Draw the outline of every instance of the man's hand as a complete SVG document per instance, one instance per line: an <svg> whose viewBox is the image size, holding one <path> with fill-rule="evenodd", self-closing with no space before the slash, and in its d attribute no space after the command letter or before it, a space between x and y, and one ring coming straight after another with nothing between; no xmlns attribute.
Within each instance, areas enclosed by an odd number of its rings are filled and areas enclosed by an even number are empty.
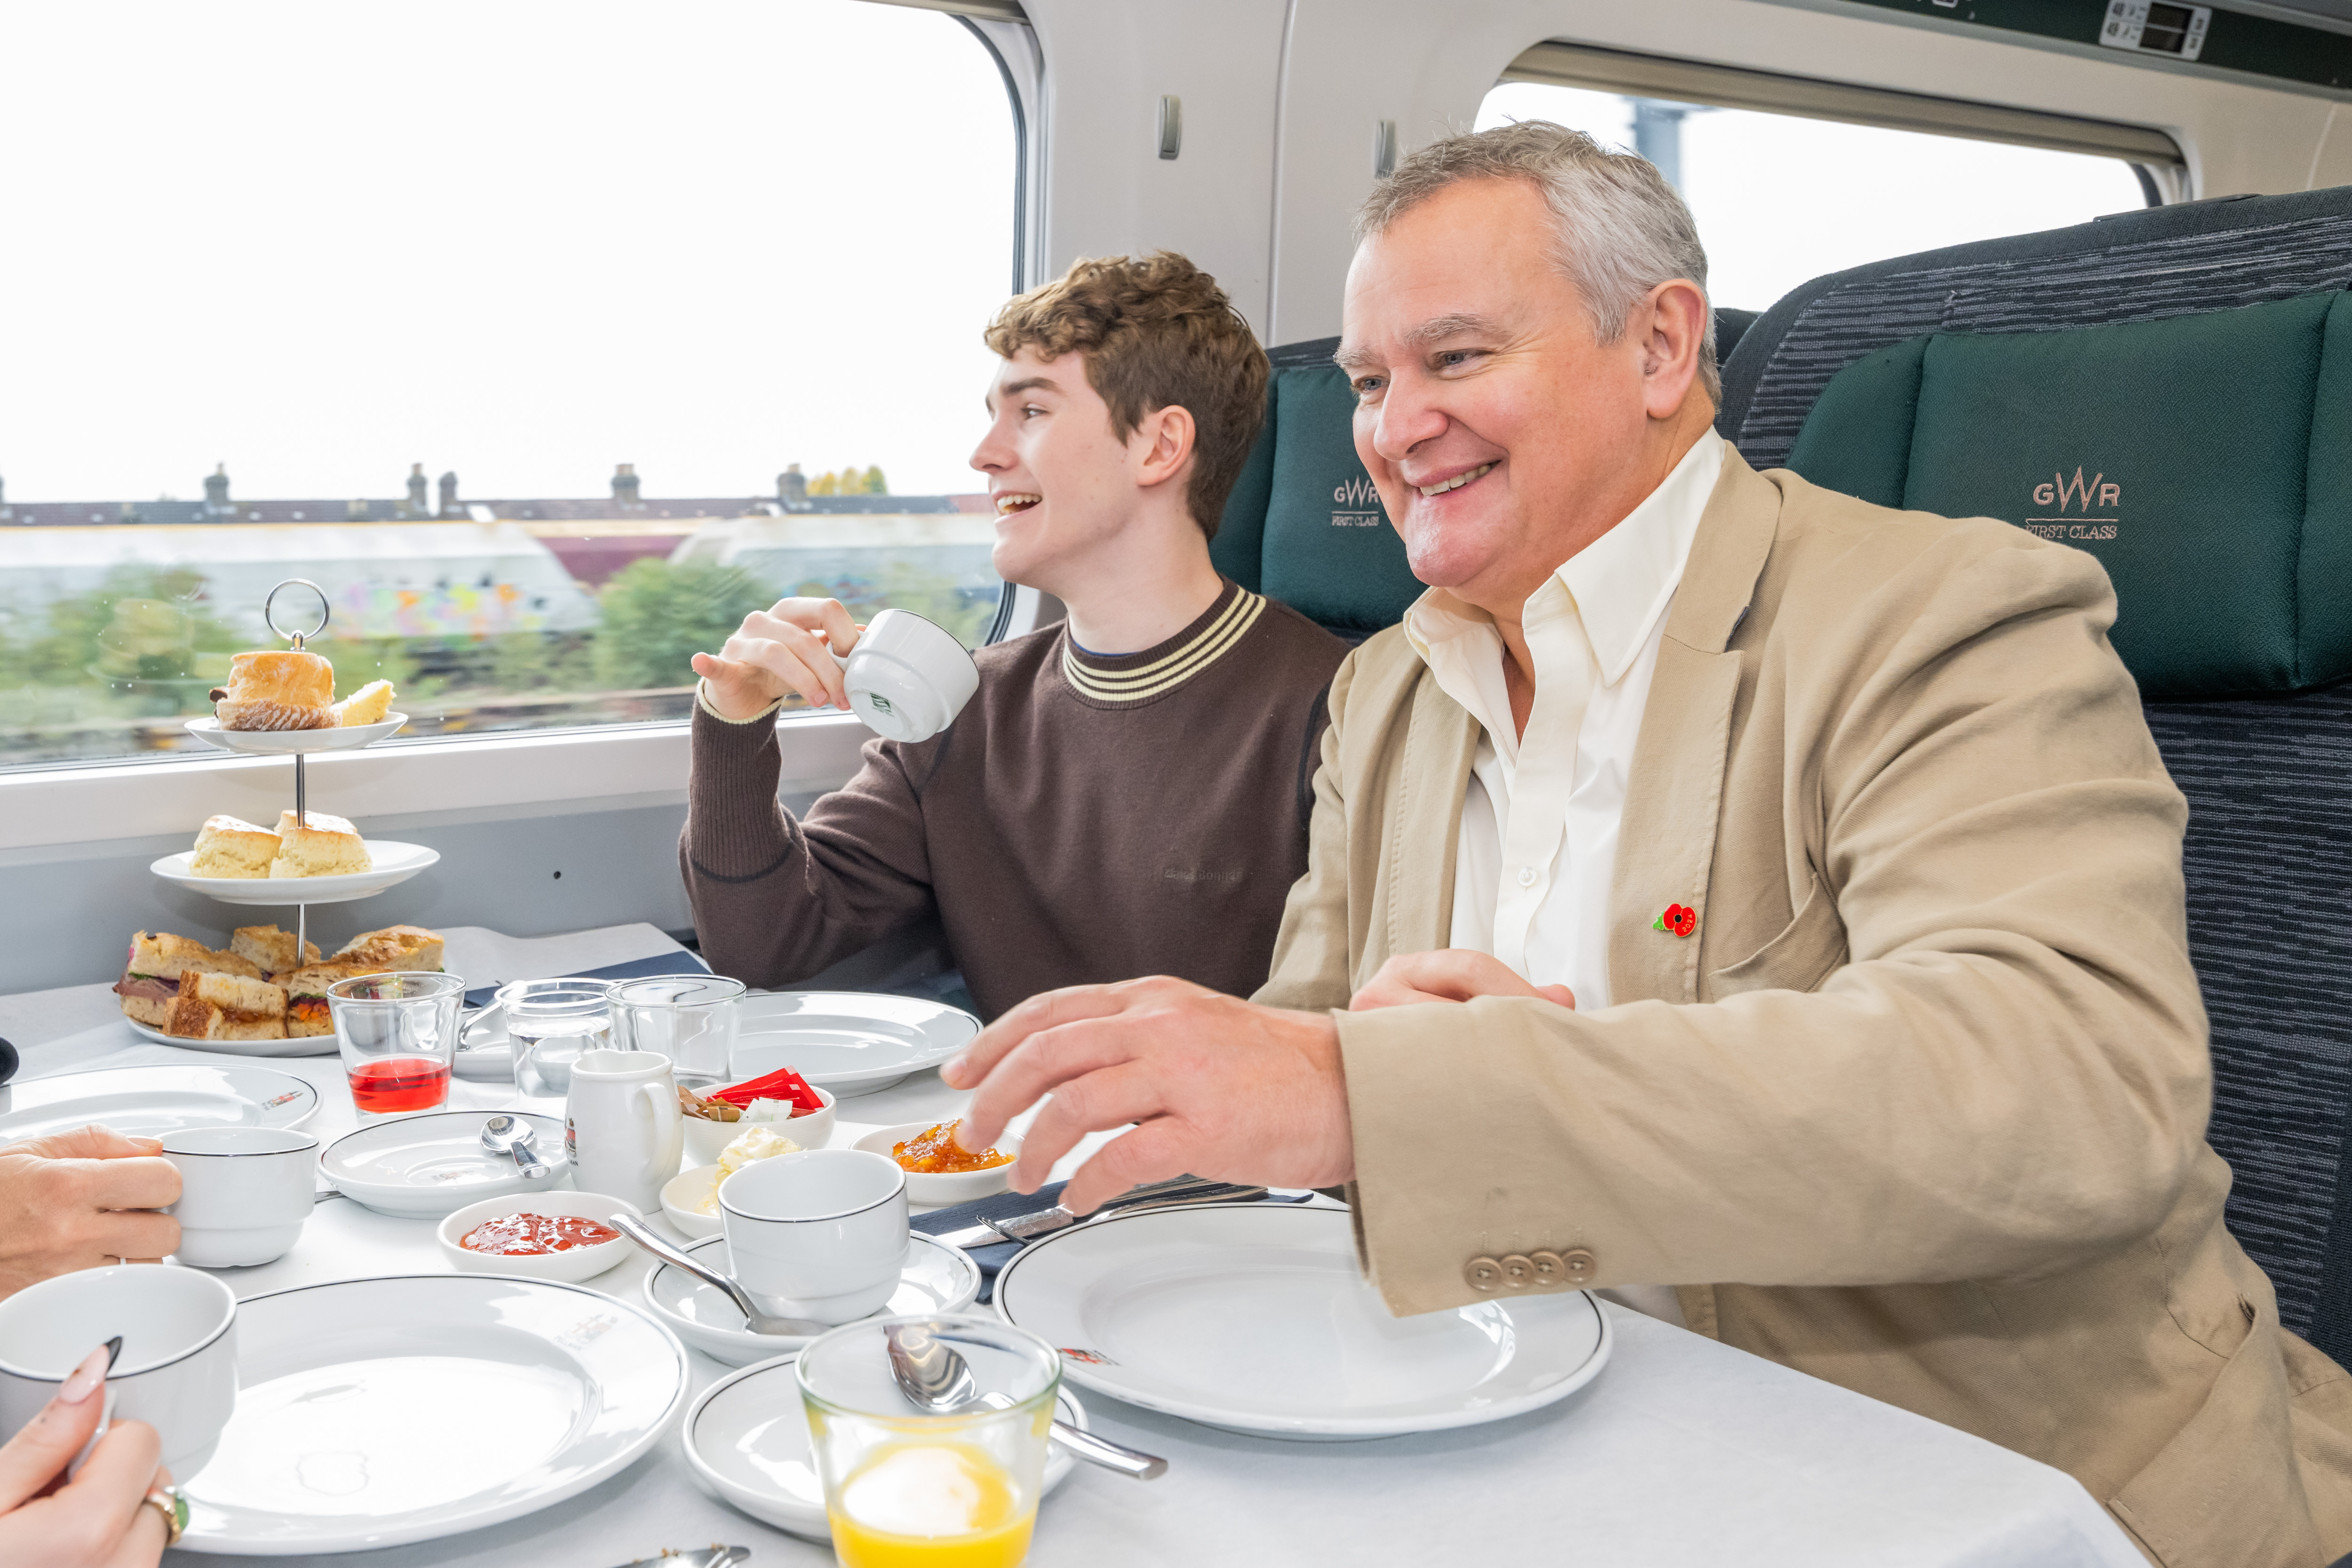
<svg viewBox="0 0 2352 1568"><path fill-rule="evenodd" d="M998 1019L941 1072L950 1087L977 1089L959 1138L967 1147L986 1148L1013 1116L1045 1095L1053 1096L1026 1134L1010 1184L1026 1194L1044 1184L1055 1163L1088 1132L1138 1124L1099 1150L1073 1177L1059 1202L1082 1215L1135 1185L1182 1174L1284 1186L1335 1186L1353 1175L1352 1140L1336 1026L1327 1015L1263 1008L1181 980L1156 977L1039 994Z"/></svg>
<svg viewBox="0 0 2352 1568"><path fill-rule="evenodd" d="M1534 986L1494 957L1473 950L1444 949L1394 956L1350 999L1350 1012L1432 1002L1462 1002L1486 995L1538 997L1573 1010L1575 1003L1571 989L1562 984Z"/></svg>
<svg viewBox="0 0 2352 1568"><path fill-rule="evenodd" d="M49 1277L126 1259L152 1261L176 1250L181 1234L176 1218L150 1211L177 1201L182 1187L178 1170L160 1156L160 1142L125 1137L100 1125L18 1142L0 1150L0 1299Z"/></svg>
<svg viewBox="0 0 2352 1568"><path fill-rule="evenodd" d="M695 653L690 666L707 681L710 704L726 718L747 721L793 691L814 706L849 709L842 672L831 654L847 655L862 632L837 599L785 598L768 609L748 615L719 655Z"/></svg>

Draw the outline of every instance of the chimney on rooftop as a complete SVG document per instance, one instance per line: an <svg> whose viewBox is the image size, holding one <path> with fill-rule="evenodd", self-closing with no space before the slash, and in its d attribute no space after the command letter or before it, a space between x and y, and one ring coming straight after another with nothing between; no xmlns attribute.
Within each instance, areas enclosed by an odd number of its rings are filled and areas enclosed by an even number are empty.
<svg viewBox="0 0 2352 1568"><path fill-rule="evenodd" d="M424 473L422 463L413 463L406 483L406 500L400 514L404 518L421 518L430 515L427 507L428 482Z"/></svg>
<svg viewBox="0 0 2352 1568"><path fill-rule="evenodd" d="M636 506L641 504L639 483L633 463L622 463L617 466L612 480L612 494L614 501L624 506Z"/></svg>
<svg viewBox="0 0 2352 1568"><path fill-rule="evenodd" d="M804 506L807 497L807 481L798 463L792 463L777 479L779 501L788 509Z"/></svg>
<svg viewBox="0 0 2352 1568"><path fill-rule="evenodd" d="M204 484L205 510L217 513L230 510L229 480L226 473L225 463L216 465L215 474L205 478Z"/></svg>
<svg viewBox="0 0 2352 1568"><path fill-rule="evenodd" d="M360 499L351 499L346 503L346 521L367 521L371 514L371 504L367 500Z"/></svg>
<svg viewBox="0 0 2352 1568"><path fill-rule="evenodd" d="M454 471L446 471L438 480L439 505L438 515L444 519L461 517L463 513L458 499L458 479Z"/></svg>

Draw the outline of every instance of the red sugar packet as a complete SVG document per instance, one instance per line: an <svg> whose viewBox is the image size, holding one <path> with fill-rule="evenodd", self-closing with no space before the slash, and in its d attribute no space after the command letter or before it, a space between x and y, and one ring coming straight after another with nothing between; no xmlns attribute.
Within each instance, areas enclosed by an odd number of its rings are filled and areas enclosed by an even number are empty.
<svg viewBox="0 0 2352 1568"><path fill-rule="evenodd" d="M822 1109L823 1102L815 1090L796 1072L784 1068L742 1083L717 1089L704 1098L718 1100L744 1110L756 1099L785 1100L793 1103L800 1112L813 1112Z"/></svg>

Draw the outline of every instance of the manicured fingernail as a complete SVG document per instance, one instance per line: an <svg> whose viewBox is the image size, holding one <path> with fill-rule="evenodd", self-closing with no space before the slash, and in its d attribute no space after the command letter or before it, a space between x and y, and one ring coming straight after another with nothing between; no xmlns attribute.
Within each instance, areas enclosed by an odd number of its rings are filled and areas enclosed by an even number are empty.
<svg viewBox="0 0 2352 1568"><path fill-rule="evenodd" d="M61 1386L58 1396L61 1403L77 1405L84 1401L103 1384L112 1356L108 1346L100 1346L90 1352Z"/></svg>

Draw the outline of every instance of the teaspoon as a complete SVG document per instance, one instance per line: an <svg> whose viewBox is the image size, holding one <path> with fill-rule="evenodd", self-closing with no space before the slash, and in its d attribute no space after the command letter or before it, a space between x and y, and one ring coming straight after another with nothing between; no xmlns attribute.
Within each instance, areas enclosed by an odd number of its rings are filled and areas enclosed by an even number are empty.
<svg viewBox="0 0 2352 1568"><path fill-rule="evenodd" d="M1013 1401L1002 1393L982 1394L963 1355L919 1324L894 1324L884 1331L893 1378L908 1399L928 1413L945 1415L975 1404L996 1409L1013 1408ZM1052 1423L1051 1436L1076 1457L1136 1479L1153 1480L1167 1471L1168 1460L1114 1443L1056 1418Z"/></svg>

